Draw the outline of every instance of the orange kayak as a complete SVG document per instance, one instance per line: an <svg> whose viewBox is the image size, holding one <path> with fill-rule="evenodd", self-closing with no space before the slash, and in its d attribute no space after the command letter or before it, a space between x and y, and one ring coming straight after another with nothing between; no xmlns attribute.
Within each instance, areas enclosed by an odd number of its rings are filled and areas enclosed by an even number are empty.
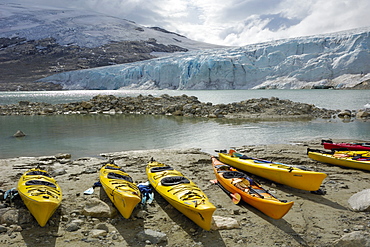
<svg viewBox="0 0 370 247"><path fill-rule="evenodd" d="M234 194L240 194L243 201L247 203L256 208L268 216L275 219L281 219L285 215L286 215L291 208L295 202L288 202L284 200L280 200L263 188L256 182L245 174L238 171L234 168L221 162L214 157L212 157L212 162L213 168L217 181L228 191Z"/></svg>

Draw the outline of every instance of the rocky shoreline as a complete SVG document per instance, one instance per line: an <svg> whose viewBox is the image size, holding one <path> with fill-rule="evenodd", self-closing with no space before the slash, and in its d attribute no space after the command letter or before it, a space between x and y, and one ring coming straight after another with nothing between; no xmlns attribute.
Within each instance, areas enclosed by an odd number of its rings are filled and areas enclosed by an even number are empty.
<svg viewBox="0 0 370 247"><path fill-rule="evenodd" d="M295 102L288 100L282 100L276 97L253 99L227 104L213 104L209 102L200 102L197 97L184 95L180 96L172 96L164 94L159 97L155 97L151 95L146 96L140 95L136 97L118 97L111 95L98 95L87 101L76 102L60 104L51 104L40 102L21 101L17 104L4 105L0 105L0 115L46 115L69 114L136 114L167 115L191 117L220 118L233 118L257 120L273 120L306 119L323 118L327 119L339 117L345 119L350 120L351 118L366 119L370 118L370 109L348 110L331 110L323 108L319 108L311 104Z"/></svg>
<svg viewBox="0 0 370 247"><path fill-rule="evenodd" d="M364 171L342 168L319 163L308 158L306 154L307 147L320 148L320 140L313 140L302 143L238 147L238 151L256 157L305 167L328 174L321 187L323 194L311 193L255 177L263 186L281 199L295 201L292 209L281 220L274 220L245 203L234 205L226 194L216 186L209 183L214 176L211 166L211 155L195 149L130 151L100 154L100 158L82 157L73 161L68 153L39 157L23 157L0 160L0 164L4 171L0 175L0 189L5 190L13 188L23 172L38 165L52 174L57 180L63 191L63 203L44 228L40 227L19 199L10 204L0 203L0 245L13 246L178 246L186 247L191 246L285 246L370 246L370 216L368 211L357 211L350 207L349 201L352 196L369 188L370 174ZM159 194L155 193L153 204L136 208L129 220L119 215L102 188L97 187L92 195L84 195L84 191L98 181L98 172L101 166L109 162L113 162L122 167L131 175L136 183L148 181L145 174L145 166L152 157L181 171L198 185L205 192L217 209L214 215L215 223L211 231L204 231L166 202ZM222 226L217 221L225 221L229 223Z"/></svg>

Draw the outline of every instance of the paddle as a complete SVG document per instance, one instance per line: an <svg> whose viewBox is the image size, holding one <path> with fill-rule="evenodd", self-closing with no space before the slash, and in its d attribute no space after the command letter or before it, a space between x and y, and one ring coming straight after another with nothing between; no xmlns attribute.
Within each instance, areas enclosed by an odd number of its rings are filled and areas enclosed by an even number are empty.
<svg viewBox="0 0 370 247"><path fill-rule="evenodd" d="M90 188L84 191L84 195L90 195L94 193L94 189L95 188L91 187Z"/></svg>
<svg viewBox="0 0 370 247"><path fill-rule="evenodd" d="M100 181L96 182L95 182L93 186L84 191L85 196L86 195L90 195L94 193L94 188L97 187L102 187L101 183L100 182Z"/></svg>
<svg viewBox="0 0 370 247"><path fill-rule="evenodd" d="M213 180L210 180L211 183L216 184L227 194L230 196L234 204L238 204L240 202L241 198L240 194L236 193L232 193L225 188L219 183L217 179Z"/></svg>

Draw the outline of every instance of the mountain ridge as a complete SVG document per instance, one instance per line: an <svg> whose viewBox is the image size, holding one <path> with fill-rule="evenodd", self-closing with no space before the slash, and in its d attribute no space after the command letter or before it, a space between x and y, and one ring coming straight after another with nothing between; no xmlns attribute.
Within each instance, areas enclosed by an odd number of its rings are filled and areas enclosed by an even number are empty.
<svg viewBox="0 0 370 247"><path fill-rule="evenodd" d="M77 10L20 4L0 4L0 13L2 17L0 21L0 72L2 76L0 80L0 91L27 90L52 90L61 89L61 86L48 83L35 82L36 80L61 72L139 61L167 55L176 52L186 52L190 50L214 48L219 46L195 41L188 39L184 36L163 29L159 27L146 27L139 25L132 21L85 10Z"/></svg>

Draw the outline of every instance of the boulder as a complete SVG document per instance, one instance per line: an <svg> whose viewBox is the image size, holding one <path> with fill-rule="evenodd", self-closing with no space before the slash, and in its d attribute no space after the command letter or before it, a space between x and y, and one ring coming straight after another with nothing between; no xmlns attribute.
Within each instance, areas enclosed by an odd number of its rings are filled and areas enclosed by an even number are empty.
<svg viewBox="0 0 370 247"><path fill-rule="evenodd" d="M212 224L211 229L214 230L233 229L240 228L240 226L239 222L235 219L229 217L213 216L212 220Z"/></svg>
<svg viewBox="0 0 370 247"><path fill-rule="evenodd" d="M104 223L101 223L97 224L94 228L96 229L103 230L107 232L109 232L109 230L108 226Z"/></svg>
<svg viewBox="0 0 370 247"><path fill-rule="evenodd" d="M74 222L70 222L72 223L68 223L65 228L66 231L69 232L77 231L80 227L78 226L80 225Z"/></svg>
<svg viewBox="0 0 370 247"><path fill-rule="evenodd" d="M56 159L60 159L65 160L66 159L67 160L71 159L71 154L65 153L60 153L56 155L55 156Z"/></svg>
<svg viewBox="0 0 370 247"><path fill-rule="evenodd" d="M370 113L368 111L360 110L356 113L356 118L360 119L363 118L368 118L370 115Z"/></svg>
<svg viewBox="0 0 370 247"><path fill-rule="evenodd" d="M93 103L92 103L88 101L86 102L87 101L82 101L81 103L81 107L83 107L85 109L90 109L94 106Z"/></svg>
<svg viewBox="0 0 370 247"><path fill-rule="evenodd" d="M332 246L335 247L370 247L370 235L364 232L356 231L349 233L344 235L339 239L334 242Z"/></svg>
<svg viewBox="0 0 370 247"><path fill-rule="evenodd" d="M370 211L370 189L366 189L353 195L349 198L348 202L352 210L357 211L361 211L359 212L366 211Z"/></svg>
<svg viewBox="0 0 370 247"><path fill-rule="evenodd" d="M11 225L25 224L34 221L34 219L27 209L18 209L20 210L9 208L5 208L0 210L0 224Z"/></svg>
<svg viewBox="0 0 370 247"><path fill-rule="evenodd" d="M352 114L350 110L344 110L338 113L338 117L343 118L347 117L351 117Z"/></svg>
<svg viewBox="0 0 370 247"><path fill-rule="evenodd" d="M167 241L167 236L165 233L159 232L149 229L145 229L145 230L138 233L137 236L140 241L150 241L151 244L159 244L159 243Z"/></svg>
<svg viewBox="0 0 370 247"><path fill-rule="evenodd" d="M27 106L31 103L28 101L19 101L19 105L23 107Z"/></svg>
<svg viewBox="0 0 370 247"><path fill-rule="evenodd" d="M117 214L117 210L109 205L103 201L102 201L97 198L91 198L86 204L83 210L83 214L87 216L95 217L100 218L98 217L103 217L114 218Z"/></svg>
<svg viewBox="0 0 370 247"><path fill-rule="evenodd" d="M94 229L90 231L89 235L94 238L104 237L107 236L107 231L99 229Z"/></svg>
<svg viewBox="0 0 370 247"><path fill-rule="evenodd" d="M12 136L15 137L22 137L27 136L20 130L19 130Z"/></svg>
<svg viewBox="0 0 370 247"><path fill-rule="evenodd" d="M8 231L8 228L2 225L0 225L0 233L4 233Z"/></svg>

